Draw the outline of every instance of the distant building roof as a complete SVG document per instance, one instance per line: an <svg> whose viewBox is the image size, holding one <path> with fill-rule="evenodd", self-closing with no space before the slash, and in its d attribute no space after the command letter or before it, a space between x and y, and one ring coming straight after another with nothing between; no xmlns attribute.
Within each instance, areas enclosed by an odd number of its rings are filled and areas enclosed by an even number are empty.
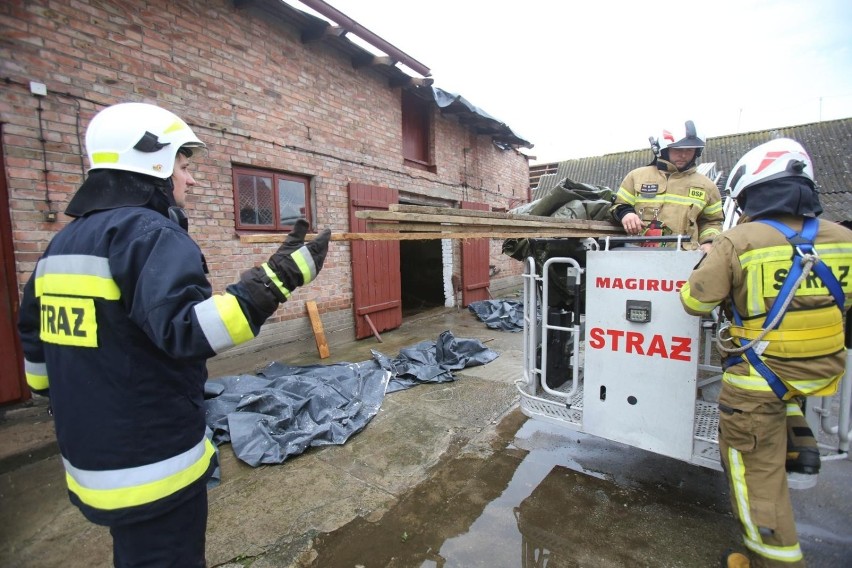
<svg viewBox="0 0 852 568"><path fill-rule="evenodd" d="M813 161L820 194L820 201L824 209L823 218L837 222L852 222L852 118L851 118L710 138L700 161L704 164L714 163L717 185L723 189L730 171L742 155L759 144L778 137L788 137L799 141L807 150ZM554 184L567 177L574 181L617 188L630 170L650 163L653 157L650 148L530 166L530 186L533 190L540 185ZM716 179L713 174L707 173L711 179Z"/></svg>

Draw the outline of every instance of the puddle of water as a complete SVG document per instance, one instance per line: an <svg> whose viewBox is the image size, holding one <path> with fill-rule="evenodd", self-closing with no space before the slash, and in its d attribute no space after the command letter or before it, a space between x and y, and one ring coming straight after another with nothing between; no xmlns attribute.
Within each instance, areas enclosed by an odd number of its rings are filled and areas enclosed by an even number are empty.
<svg viewBox="0 0 852 568"><path fill-rule="evenodd" d="M518 412L510 414L501 426L494 453L487 457L464 455L444 461L433 470L429 479L401 498L382 518L372 523L360 517L336 531L316 537L312 567L404 567L441 568L504 567L539 568L563 566L621 567L626 566L715 566L720 552L736 541L736 529L731 518L722 513L661 497L672 488L640 490L641 482L628 487L616 483L610 475L585 469L571 455L577 443L557 428L527 420ZM604 441L599 447L587 442L592 460L612 450L612 445Z"/></svg>

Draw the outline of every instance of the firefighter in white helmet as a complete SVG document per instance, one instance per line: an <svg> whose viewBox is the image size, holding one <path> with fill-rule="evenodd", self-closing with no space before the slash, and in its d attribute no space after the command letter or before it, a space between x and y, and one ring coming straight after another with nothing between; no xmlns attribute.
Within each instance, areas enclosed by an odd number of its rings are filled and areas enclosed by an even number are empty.
<svg viewBox="0 0 852 568"><path fill-rule="evenodd" d="M705 146L704 140L698 133L692 121L686 121L683 129L677 131L663 130L658 138L649 138L655 158L650 165L633 170L627 174L617 191L611 213L614 219L621 223L627 233L633 235L661 236L666 235L688 235L691 239L683 248L709 250L713 239L721 232L723 217L722 203L719 190L710 179L696 171L696 161L701 155Z"/></svg>
<svg viewBox="0 0 852 568"><path fill-rule="evenodd" d="M797 537L785 470L788 434L786 425L788 413L802 414L795 397L832 395L836 390L845 370L844 318L852 303L852 231L840 225L815 218L821 213L811 159L798 142L783 138L764 143L745 154L731 172L726 186L744 213L739 224L717 238L711 251L698 264L679 294L686 312L696 315L707 314L720 304L732 325L719 331L724 370L719 401L721 459L729 481L733 511L740 524L748 556L735 552L725 553L725 566L759 566L804 566L804 561Z"/></svg>
<svg viewBox="0 0 852 568"><path fill-rule="evenodd" d="M257 335L261 326L296 288L312 281L323 265L330 235L327 229L308 245L303 242L308 223L301 219L268 262L247 271L223 293L212 295L201 250L188 234L182 208L185 192L196 183L188 168L192 152L205 146L183 120L163 108L143 103L124 103L105 108L92 119L85 136L91 171L70 202L65 213L76 218L53 237L24 290L18 325L24 351L26 379L32 391L49 396L70 499L90 521L111 527L115 566L204 567L207 512L206 483L214 468L215 450L205 435L204 385L207 359Z"/></svg>

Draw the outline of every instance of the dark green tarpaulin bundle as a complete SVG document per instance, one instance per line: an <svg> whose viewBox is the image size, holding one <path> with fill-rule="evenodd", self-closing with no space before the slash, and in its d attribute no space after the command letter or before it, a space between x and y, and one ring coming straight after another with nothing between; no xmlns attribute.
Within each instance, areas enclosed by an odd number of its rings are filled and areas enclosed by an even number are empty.
<svg viewBox="0 0 852 568"><path fill-rule="evenodd" d="M612 205L613 191L607 187L575 182L566 177L543 196L529 203L513 209L510 213L546 216L573 219L602 220L611 220L609 209ZM542 273L544 262L553 257L568 257L577 260L580 265L584 267L586 249L582 238L555 238L539 239L533 238L521 239L513 238L504 240L502 252L514 259L524 262L526 258L533 257L538 274ZM572 306L573 302L573 280L569 283L562 267L563 275L551 268L549 278L551 284L549 302L550 307Z"/></svg>
<svg viewBox="0 0 852 568"><path fill-rule="evenodd" d="M575 182L566 177L556 186L552 188L544 195L527 204L518 207L508 212L511 213L574 219L601 220L610 220L609 209L612 205L613 193L609 187Z"/></svg>

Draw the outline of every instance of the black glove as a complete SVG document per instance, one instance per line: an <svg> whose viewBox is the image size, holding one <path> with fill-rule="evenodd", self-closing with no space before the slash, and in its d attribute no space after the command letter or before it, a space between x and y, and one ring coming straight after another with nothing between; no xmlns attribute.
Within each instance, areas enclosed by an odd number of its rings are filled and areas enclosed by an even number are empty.
<svg viewBox="0 0 852 568"><path fill-rule="evenodd" d="M280 303L286 302L295 289L313 281L321 269L327 254L331 231L327 228L308 244L303 243L309 224L303 219L299 219L278 250L262 265L244 272L241 277L241 281L256 307L269 314L275 311Z"/></svg>

